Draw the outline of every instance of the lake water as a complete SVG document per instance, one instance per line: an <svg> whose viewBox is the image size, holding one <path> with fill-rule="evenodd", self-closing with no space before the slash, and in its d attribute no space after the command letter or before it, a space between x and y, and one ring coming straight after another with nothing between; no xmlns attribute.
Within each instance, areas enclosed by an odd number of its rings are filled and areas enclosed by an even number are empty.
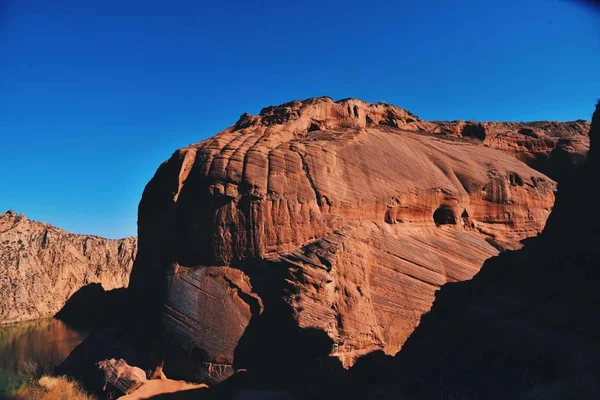
<svg viewBox="0 0 600 400"><path fill-rule="evenodd" d="M63 361L77 345L85 339L87 332L80 331L72 328L60 320L54 319L45 319L29 322L0 326L0 397L8 390L26 380L28 375L49 372Z"/></svg>

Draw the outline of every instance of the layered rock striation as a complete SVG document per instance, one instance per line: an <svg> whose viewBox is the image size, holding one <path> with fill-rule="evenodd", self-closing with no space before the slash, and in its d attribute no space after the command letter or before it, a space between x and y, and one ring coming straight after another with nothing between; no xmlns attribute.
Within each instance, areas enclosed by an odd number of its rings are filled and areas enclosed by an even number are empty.
<svg viewBox="0 0 600 400"><path fill-rule="evenodd" d="M600 136L600 103L597 104L589 136L593 144L585 164L560 185L555 207L542 234L534 238L527 239L522 249L503 253L486 261L481 270L472 280L445 285L437 294L433 307L393 360L380 357L364 361L360 370L355 371L348 395L339 398L365 398L376 390L382 398L405 397L419 399L457 398L474 399L538 399L545 398L578 399L599 398L600 361L600 312L597 308L600 252L598 245L600 238L600 215L597 211L596 195L600 178L600 160L596 146ZM366 376L377 377L367 383Z"/></svg>
<svg viewBox="0 0 600 400"><path fill-rule="evenodd" d="M518 248L522 239L539 234L554 205L555 181L532 167L553 159L562 142L566 154L556 165L569 169L585 157L588 146L584 120L571 123L502 123L426 122L405 110L386 104L370 104L353 98L335 102L329 98L315 98L263 109L257 117L245 113L234 125L211 138L179 150L159 168L145 190L139 208L139 250L131 278L131 288L147 309L161 315L167 335L199 363L196 375L205 380L220 380L237 367L260 368L298 347L303 349L323 347L322 353L337 357L346 368L362 355L378 349L394 355L432 305L435 291L446 283L472 279L486 259L504 249ZM295 357L305 357L301 349Z"/></svg>
<svg viewBox="0 0 600 400"><path fill-rule="evenodd" d="M133 238L111 240L93 236L72 234L47 224L30 220L23 215L9 211L0 215L0 291L2 295L0 299L0 324L31 320L55 315L66 303L71 296L84 286L95 283L100 284L106 290L127 287L131 270L137 249L137 240Z"/></svg>

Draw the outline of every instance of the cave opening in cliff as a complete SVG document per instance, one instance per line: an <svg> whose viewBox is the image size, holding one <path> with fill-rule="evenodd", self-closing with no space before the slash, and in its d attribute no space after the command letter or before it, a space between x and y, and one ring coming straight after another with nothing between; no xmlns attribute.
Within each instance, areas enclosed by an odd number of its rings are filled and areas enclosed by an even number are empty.
<svg viewBox="0 0 600 400"><path fill-rule="evenodd" d="M437 208L433 214L434 223L438 226L443 225L456 225L456 218L451 208L443 205Z"/></svg>
<svg viewBox="0 0 600 400"><path fill-rule="evenodd" d="M463 137L470 137L475 138L481 140L485 140L486 136L486 131L484 127L480 124L467 124L462 128L461 135Z"/></svg>

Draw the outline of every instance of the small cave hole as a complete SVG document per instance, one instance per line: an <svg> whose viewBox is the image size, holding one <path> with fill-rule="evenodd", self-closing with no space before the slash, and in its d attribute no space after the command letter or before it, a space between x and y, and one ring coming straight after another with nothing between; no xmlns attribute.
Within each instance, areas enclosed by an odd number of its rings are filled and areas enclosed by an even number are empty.
<svg viewBox="0 0 600 400"><path fill-rule="evenodd" d="M518 129L518 133L522 135L536 138L540 137L538 136L532 128L525 127Z"/></svg>
<svg viewBox="0 0 600 400"><path fill-rule="evenodd" d="M321 128L317 123L313 122L309 127L307 131L310 132L318 131L322 129Z"/></svg>
<svg viewBox="0 0 600 400"><path fill-rule="evenodd" d="M470 137L475 138L480 140L484 140L486 137L486 130L484 126L480 124L471 124L473 123L465 125L462 129L461 134L462 137Z"/></svg>
<svg viewBox="0 0 600 400"><path fill-rule="evenodd" d="M461 213L461 225L464 227L473 227L473 223L471 222L470 217L466 209Z"/></svg>
<svg viewBox="0 0 600 400"><path fill-rule="evenodd" d="M456 225L456 218L451 208L447 206L440 206L433 214L433 219L436 226L445 225Z"/></svg>
<svg viewBox="0 0 600 400"><path fill-rule="evenodd" d="M523 186L524 183L522 177L516 173L510 173L509 176L509 181L512 186L517 186L515 185L522 186Z"/></svg>

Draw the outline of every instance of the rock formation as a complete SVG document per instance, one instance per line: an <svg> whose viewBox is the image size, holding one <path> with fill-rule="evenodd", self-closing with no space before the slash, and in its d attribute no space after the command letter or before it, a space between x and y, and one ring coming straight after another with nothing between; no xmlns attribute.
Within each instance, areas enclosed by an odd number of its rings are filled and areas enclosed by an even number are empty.
<svg viewBox="0 0 600 400"><path fill-rule="evenodd" d="M458 121L437 123L434 128L430 128L432 133L446 135L452 137L470 138L480 142L485 146L505 151L553 179L559 181L571 171L573 166L581 166L585 160L589 147L588 134L590 127L589 121L579 120L565 123L550 121L541 121L525 123L505 122L488 122Z"/></svg>
<svg viewBox="0 0 600 400"><path fill-rule="evenodd" d="M9 211L0 215L0 291L2 295L0 299L0 324L31 320L55 315L73 294L85 285L99 282L105 290L126 287L137 249L137 242L135 238L127 238L119 240L109 240L94 236L72 234L44 223L29 220L25 216Z"/></svg>
<svg viewBox="0 0 600 400"><path fill-rule="evenodd" d="M600 238L600 215L597 211L597 192L600 180L600 161L596 148L600 135L600 101L595 111L590 132L591 149L587 163L559 185L556 206L541 236L526 240L523 249L504 253L486 261L479 273L470 281L446 285L437 293L434 305L394 360L361 360L362 368L354 373L346 398L363 398L378 388L381 398L395 398L401 395L416 399L437 399L441 398L488 399L583 399L600 398L600 367L600 312L597 307L600 257L598 245ZM368 375L375 378L368 383L363 378Z"/></svg>
<svg viewBox="0 0 600 400"><path fill-rule="evenodd" d="M115 392L120 395L129 394L135 391L145 384L148 380L145 371L140 368L131 366L121 359L117 360L112 359L108 360L105 360L98 363L98 368L104 376L104 390L111 392Z"/></svg>
<svg viewBox="0 0 600 400"><path fill-rule="evenodd" d="M257 117L245 113L234 125L211 138L176 151L170 159L162 164L144 191L138 218L139 250L131 278L131 289L145 308L161 315L167 336L184 348L197 365L194 378L218 382L236 368L277 368L286 357L296 366L324 355L336 356L345 367L351 366L358 357L378 349L395 355L431 306L435 291L446 283L467 280L477 273L483 262L501 250L518 248L522 239L539 234L553 206L556 183L533 167L555 176L583 160L587 149L586 122L560 123L511 123L427 122L398 107L349 99L334 102L329 98L315 98L263 109Z"/></svg>

